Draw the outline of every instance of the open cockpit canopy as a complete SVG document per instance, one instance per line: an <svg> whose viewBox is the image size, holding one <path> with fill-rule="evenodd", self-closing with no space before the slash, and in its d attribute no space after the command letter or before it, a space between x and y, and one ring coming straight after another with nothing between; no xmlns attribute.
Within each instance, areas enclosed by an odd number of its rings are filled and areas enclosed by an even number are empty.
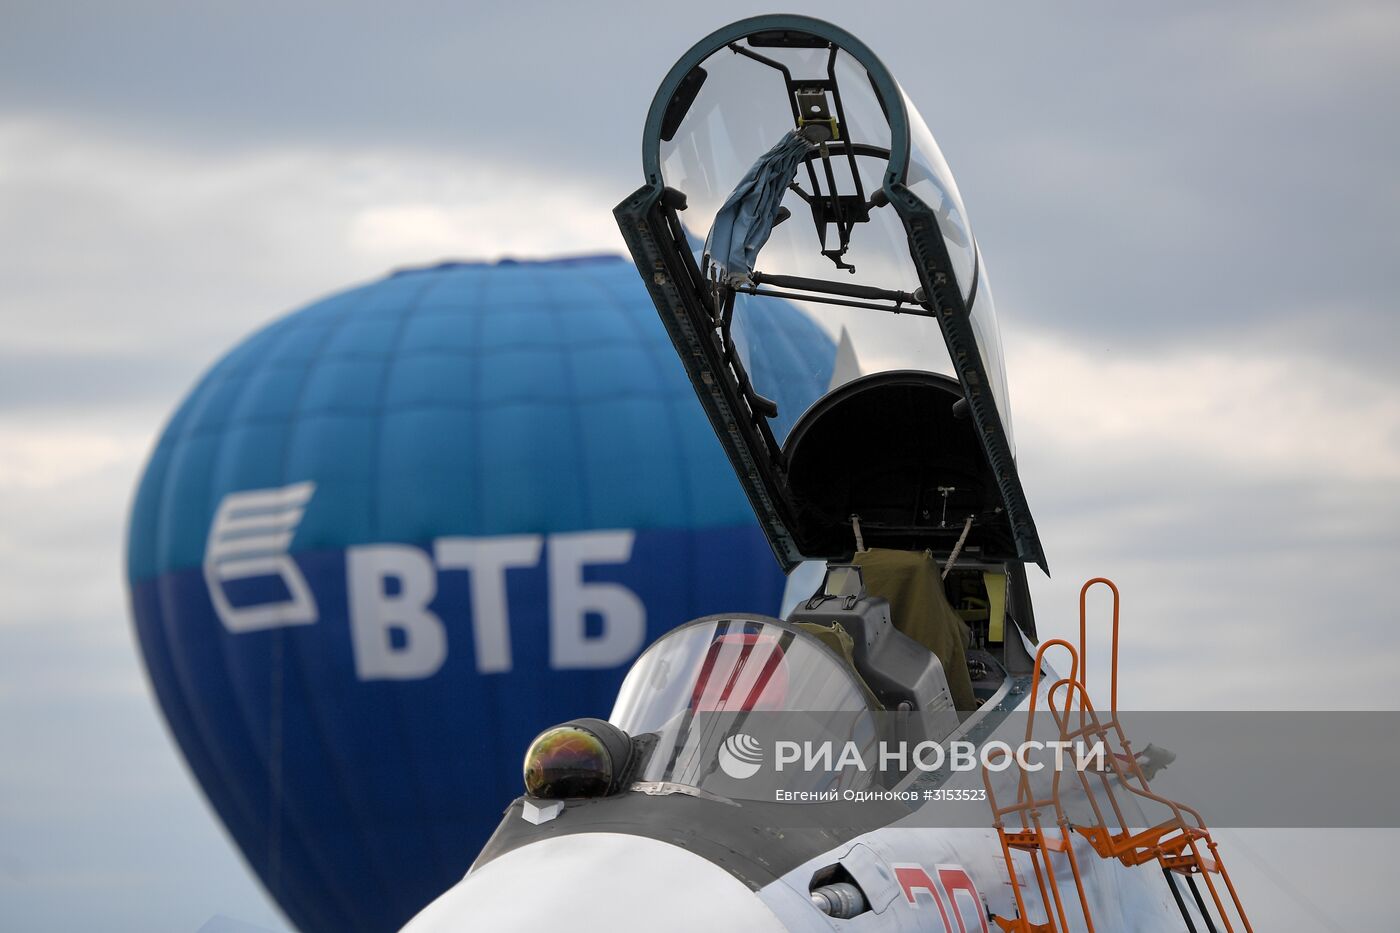
<svg viewBox="0 0 1400 933"><path fill-rule="evenodd" d="M841 557L856 548L853 515L868 546L926 547L944 555L958 543L986 558L1046 563L1016 468L1000 338L988 279L957 188L932 134L886 69L860 41L828 23L799 16L764 16L722 28L692 48L667 75L649 111L642 149L646 184L614 211L628 245L693 384L785 570L805 559ZM802 388L774 381L831 370L830 357L754 373L749 356L755 341L782 342L784 334L771 321L776 305L794 305L839 344L832 378L806 381ZM777 412L776 398L803 410Z"/></svg>

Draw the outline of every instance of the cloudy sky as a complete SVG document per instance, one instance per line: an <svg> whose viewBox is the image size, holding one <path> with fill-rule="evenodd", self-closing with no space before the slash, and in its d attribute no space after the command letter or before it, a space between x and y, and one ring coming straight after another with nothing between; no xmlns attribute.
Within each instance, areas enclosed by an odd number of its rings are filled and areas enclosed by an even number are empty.
<svg viewBox="0 0 1400 933"><path fill-rule="evenodd" d="M411 262L621 249L609 208L640 182L639 129L654 87L674 59L703 32L760 9L741 4L119 4L0 1L0 916L19 929L193 930L217 912L273 928L283 924L205 806L159 720L132 642L122 582L122 535L132 488L161 422L201 371L250 329L322 294ZM1105 573L1125 588L1124 705L1154 708L1394 708L1400 620L1389 581L1400 558L1400 317L1395 296L1400 239L1400 7L1386 2L1175 4L1130 10L1106 2L807 4L865 39L899 77L942 143L997 283L1022 472L1055 576L1034 581L1042 636L1071 632L1078 582ZM1348 929L1381 915L1366 894L1387 882L1395 833L1235 834L1247 902L1277 930ZM1347 895L1329 898L1292 889L1309 851L1327 853L1308 873Z"/></svg>

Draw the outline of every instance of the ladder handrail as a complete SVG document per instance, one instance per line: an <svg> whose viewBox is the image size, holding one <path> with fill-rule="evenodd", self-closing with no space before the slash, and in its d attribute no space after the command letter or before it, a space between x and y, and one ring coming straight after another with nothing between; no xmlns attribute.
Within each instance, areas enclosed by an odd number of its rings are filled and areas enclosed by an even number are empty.
<svg viewBox="0 0 1400 933"><path fill-rule="evenodd" d="M1031 741L1044 655L1053 647L1063 647L1069 655L1071 663L1069 679L1078 680L1080 668L1079 656L1074 647L1067 640L1055 638L1041 643L1035 655L1030 696L1028 709L1025 741Z"/></svg>
<svg viewBox="0 0 1400 933"><path fill-rule="evenodd" d="M1118 707L1117 698L1119 643L1119 630L1121 595L1118 588L1114 582L1104 577L1095 577L1087 581L1081 588L1079 598L1080 627L1079 646L1079 654L1082 670L1081 683L1087 683L1087 593L1096 584L1106 585L1112 592L1111 680L1110 685L1110 709L1116 714Z"/></svg>

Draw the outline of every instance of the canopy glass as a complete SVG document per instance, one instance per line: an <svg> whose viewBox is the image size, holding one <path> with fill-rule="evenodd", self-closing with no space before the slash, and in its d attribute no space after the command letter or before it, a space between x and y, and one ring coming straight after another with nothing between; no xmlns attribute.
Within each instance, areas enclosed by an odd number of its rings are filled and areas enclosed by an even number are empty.
<svg viewBox="0 0 1400 933"><path fill-rule="evenodd" d="M780 774L758 769L769 732L792 730L791 735L874 742L875 726L867 698L849 666L813 636L778 620L751 616L703 619L668 633L639 658L625 679L609 720L641 743L646 755L634 779L641 783L693 787L731 799L774 800L774 789L822 790L868 783L865 774L802 773L793 767Z"/></svg>
<svg viewBox="0 0 1400 933"><path fill-rule="evenodd" d="M760 329L772 341L773 328L754 326L778 302L792 303L842 345L826 396L864 375L910 370L952 376L965 394L985 463L984 486L994 491L1003 529L996 533L1018 559L1044 560L1017 475L1001 341L991 292L963 201L938 145L904 92L864 44L835 27L809 18L781 16L743 21L707 37L678 62L661 86L649 116L643 150L648 185L616 210L623 232L722 440L785 567L805 557L831 557L804 548L801 508L785 486L785 442L800 412L778 411L774 399L809 410L823 397L810 377L829 361L812 359L809 367L754 375L750 354ZM796 372L808 377L801 390L788 383ZM980 496L975 522L989 522ZM918 432L918 413L912 413L907 428Z"/></svg>

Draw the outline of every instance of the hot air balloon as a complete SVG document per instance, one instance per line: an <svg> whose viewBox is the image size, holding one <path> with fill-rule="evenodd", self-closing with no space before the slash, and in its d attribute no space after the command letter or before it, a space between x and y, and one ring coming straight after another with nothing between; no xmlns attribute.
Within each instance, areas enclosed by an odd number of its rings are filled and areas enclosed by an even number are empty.
<svg viewBox="0 0 1400 933"><path fill-rule="evenodd" d="M403 271L318 301L257 331L213 366L174 413L149 460L131 512L127 567L135 629L158 702L198 782L254 870L294 924L306 931L392 931L463 874L521 784L521 755L538 730L573 715L605 716L628 664L648 642L686 619L739 607L778 607L785 582L631 264L615 256L537 262L453 263ZM779 432L798 418L795 399L817 398L833 376L834 341L794 307L779 305L747 327L773 330L746 363L779 408Z"/></svg>

